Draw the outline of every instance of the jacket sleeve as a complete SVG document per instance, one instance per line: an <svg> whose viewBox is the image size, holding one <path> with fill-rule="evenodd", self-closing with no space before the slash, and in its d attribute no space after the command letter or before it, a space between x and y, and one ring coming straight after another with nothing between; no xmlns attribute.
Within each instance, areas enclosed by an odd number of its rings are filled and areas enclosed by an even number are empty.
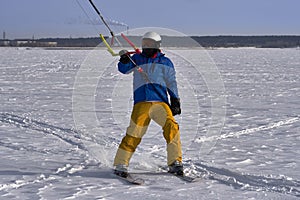
<svg viewBox="0 0 300 200"><path fill-rule="evenodd" d="M165 78L168 92L171 98L175 98L179 99L180 98L179 95L177 85L176 76L176 72L173 63L168 58L166 63L168 67L167 68Z"/></svg>

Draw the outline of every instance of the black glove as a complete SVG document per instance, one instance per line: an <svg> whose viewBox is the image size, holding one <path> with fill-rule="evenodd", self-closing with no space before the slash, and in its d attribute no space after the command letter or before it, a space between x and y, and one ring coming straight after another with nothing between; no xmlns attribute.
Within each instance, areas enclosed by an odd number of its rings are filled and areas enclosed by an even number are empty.
<svg viewBox="0 0 300 200"><path fill-rule="evenodd" d="M120 58L120 60L119 61L124 64L126 64L130 62L130 59L128 54L127 56L128 51L126 50L122 50L119 52Z"/></svg>
<svg viewBox="0 0 300 200"><path fill-rule="evenodd" d="M176 98L170 98L171 102L170 108L172 112L173 116L178 115L182 114L181 113L180 103L180 99Z"/></svg>

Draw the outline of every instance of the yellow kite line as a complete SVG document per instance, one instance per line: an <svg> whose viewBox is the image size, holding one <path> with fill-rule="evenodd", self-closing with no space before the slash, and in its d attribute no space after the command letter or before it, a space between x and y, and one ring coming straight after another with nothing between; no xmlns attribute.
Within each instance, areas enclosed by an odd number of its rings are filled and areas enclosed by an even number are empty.
<svg viewBox="0 0 300 200"><path fill-rule="evenodd" d="M106 46L109 53L113 56L119 56L119 54L114 52L110 45L109 45L102 34L100 34L100 37Z"/></svg>

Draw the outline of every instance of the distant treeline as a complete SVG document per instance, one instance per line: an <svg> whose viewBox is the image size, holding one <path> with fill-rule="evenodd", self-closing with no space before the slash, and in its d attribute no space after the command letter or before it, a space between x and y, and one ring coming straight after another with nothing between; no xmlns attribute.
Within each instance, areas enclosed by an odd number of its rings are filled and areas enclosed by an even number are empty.
<svg viewBox="0 0 300 200"><path fill-rule="evenodd" d="M162 46L167 47L192 47L196 46L209 47L213 48L216 47L246 47L269 48L292 48L300 46L300 36L199 36L183 37L163 36L163 42ZM95 47L99 45L104 46L100 38L98 37L91 38L49 38L33 40L28 39L12 40L0 40L0 46L28 46L32 47L37 46L62 47ZM140 45L141 38L137 36L128 36L137 46L141 46ZM120 38L119 40L123 43L122 45L127 46L128 44Z"/></svg>
<svg viewBox="0 0 300 200"><path fill-rule="evenodd" d="M191 37L195 40L202 46L205 47L248 47L269 48L288 48L299 47L300 45L300 36L204 36L198 37L200 36Z"/></svg>

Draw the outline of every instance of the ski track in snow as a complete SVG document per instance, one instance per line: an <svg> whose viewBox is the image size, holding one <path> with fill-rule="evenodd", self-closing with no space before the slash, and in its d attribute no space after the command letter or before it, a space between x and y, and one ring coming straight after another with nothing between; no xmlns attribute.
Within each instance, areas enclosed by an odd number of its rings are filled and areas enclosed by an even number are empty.
<svg viewBox="0 0 300 200"><path fill-rule="evenodd" d="M292 118L284 120L278 122L260 126L258 127L247 129L241 131L235 132L231 132L226 134L222 134L218 136L202 137L201 139L201 137L195 140L195 142L200 143L210 141L220 140L228 138L238 138L239 136L246 135L261 131L269 130L281 127L282 126L291 124L295 123L299 121L299 117L295 117L293 118Z"/></svg>
<svg viewBox="0 0 300 200"><path fill-rule="evenodd" d="M65 55L76 56L85 55L85 52L78 52L68 51L63 53L62 57L58 56L56 51L41 50L42 53L30 51L21 52L10 48L8 56L15 52L26 63L19 72L13 65L20 61L6 61L6 66L1 65L0 81L5 80L5 86L0 86L4 103L2 108L6 112L0 112L0 129L2 137L0 141L1 156L0 175L0 199L7 199L141 199L171 199L175 198L204 199L291 199L300 198L300 183L299 176L290 176L286 168L279 174L251 171L253 167L259 169L258 162L251 158L242 157L237 160L233 160L235 165L226 170L226 162L220 158L214 158L220 162L214 164L205 160L199 160L197 154L186 152L188 158L184 159L185 173L189 175L202 178L198 183L185 184L176 178L159 172L158 168L151 166L144 168L148 164L146 158L140 163L135 159L132 170L147 181L144 186L133 186L124 183L113 176L110 168L92 157L85 145L85 141L97 143L94 138L90 138L82 132L74 129L70 124L58 123L57 113L53 112L56 108L55 104L50 109L46 116L53 116L54 123L49 120L45 121L41 118L36 118L40 112L47 111L48 98L38 100L38 105L42 107L22 112L18 95L22 95L18 91L24 89L21 83L23 79L34 79L39 76L44 79L45 91L50 81L49 76L62 72L71 77L75 75L76 70L69 70L78 63L65 64ZM290 127L299 130L297 111L297 106L291 115L274 115L275 119L266 121L262 124L254 123L251 127L238 129L232 124L233 130L230 131L230 126L225 127L226 131L217 136L200 136L195 139L194 144L210 141L234 141L250 136L260 138L254 134L270 130L275 135L277 129L286 129ZM159 145L153 145L147 155L161 163L165 161L165 156L159 153L163 148ZM72 81L66 83L57 79L57 89L62 91L63 95L71 95L62 88L72 87ZM49 60L56 58L56 62L49 62L45 64L37 55L32 62L27 60L26 53L40 55ZM299 155L299 149L290 150L288 146L277 147L279 152L288 152L290 157ZM236 119L243 120L244 112L237 113L230 107L229 112L232 112L231 123ZM217 50L216 54L229 55L231 50ZM40 86L40 82L32 82L30 91L35 92L34 87ZM233 150L226 147L226 142L219 148L229 152ZM296 161L290 163L294 170L299 170ZM113 136L107 136L105 141L114 143ZM249 150L242 150L235 147L236 153ZM12 95L9 91L17 91L17 96ZM248 168L247 172L240 172L243 167ZM209 111L202 107L203 111L209 115ZM266 149L263 142L261 142L262 150ZM203 122L202 127L206 123L204 118L200 118ZM213 155L206 155L203 159L208 158ZM295 142L300 139L296 134ZM271 153L265 157L273 157ZM287 132L293 137L293 132ZM217 145L216 153L220 151ZM290 91L298 92L295 88ZM140 150L147 150L142 146ZM72 121L68 119L66 114L65 120ZM15 78L10 80L7 76ZM10 107L14 105L19 109ZM106 148L112 148L109 144ZM231 64L235 59L229 61ZM288 97L293 97L291 93Z"/></svg>
<svg viewBox="0 0 300 200"><path fill-rule="evenodd" d="M267 175L261 176L246 174L241 174L222 168L218 168L210 166L207 166L201 163L193 163L193 167L196 171L209 179L218 181L220 183L240 189L245 190L261 191L276 192L285 194L289 194L293 196L300 197L300 180L294 180L290 177L282 176L275 177L272 175Z"/></svg>
<svg viewBox="0 0 300 200"><path fill-rule="evenodd" d="M24 128L37 131L43 133L52 135L71 145L77 146L79 148L83 150L85 150L84 146L80 140L80 135L76 130L65 128L57 127L59 126L50 125L44 122L42 122L25 117L21 117L17 115L13 114L5 113L0 113L0 122L5 123L9 123L7 124L13 125L20 128Z"/></svg>

